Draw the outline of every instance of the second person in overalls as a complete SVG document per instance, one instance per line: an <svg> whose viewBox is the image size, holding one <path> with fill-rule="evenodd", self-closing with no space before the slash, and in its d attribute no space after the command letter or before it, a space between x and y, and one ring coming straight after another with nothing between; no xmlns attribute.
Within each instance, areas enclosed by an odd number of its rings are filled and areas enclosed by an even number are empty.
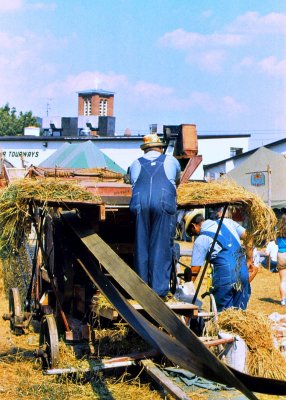
<svg viewBox="0 0 286 400"><path fill-rule="evenodd" d="M212 253L210 257L210 261L213 266L212 277L212 292L215 298L218 311L232 307L239 308L245 310L247 306L251 293L248 268L245 255L242 248L240 240L246 238L246 232L244 228L236 222L228 218L224 218ZM200 234L195 241L192 254L192 271L198 274L198 268L203 265L211 246L219 224L219 220L208 220L204 221L201 217L199 225L193 220L194 233Z"/></svg>

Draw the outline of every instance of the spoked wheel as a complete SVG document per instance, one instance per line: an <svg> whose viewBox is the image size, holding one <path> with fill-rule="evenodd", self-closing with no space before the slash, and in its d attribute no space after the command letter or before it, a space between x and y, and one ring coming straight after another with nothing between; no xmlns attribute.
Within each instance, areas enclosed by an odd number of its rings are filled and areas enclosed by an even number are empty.
<svg viewBox="0 0 286 400"><path fill-rule="evenodd" d="M40 348L40 352L42 360L42 365L43 369L55 368L58 364L59 360L59 346L58 333L55 319L52 313L47 315L44 315L41 321L39 342Z"/></svg>
<svg viewBox="0 0 286 400"><path fill-rule="evenodd" d="M24 333L23 326L23 318L22 305L20 296L18 288L11 288L9 292L9 302L10 326L10 330L16 334L14 335L21 335Z"/></svg>

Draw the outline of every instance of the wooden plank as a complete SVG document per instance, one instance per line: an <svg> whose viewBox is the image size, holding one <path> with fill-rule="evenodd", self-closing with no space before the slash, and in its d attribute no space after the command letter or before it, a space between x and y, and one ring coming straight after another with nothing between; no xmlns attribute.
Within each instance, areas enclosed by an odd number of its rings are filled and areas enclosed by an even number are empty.
<svg viewBox="0 0 286 400"><path fill-rule="evenodd" d="M193 317L198 315L198 307L190 303L182 302L176 302L168 301L170 302L165 302L166 306L167 306L174 311L180 313L180 311L184 312L184 314L186 314L185 311L188 311L188 315ZM140 304L131 302L130 304L137 310L143 310L143 308Z"/></svg>
<svg viewBox="0 0 286 400"><path fill-rule="evenodd" d="M197 306L194 305L190 303L180 302L166 302L165 304L171 309L179 314L186 315L192 318L197 317L198 315L198 311ZM115 320L117 319L119 314L118 313L114 308L110 307L106 308L106 307L102 308L96 307L95 310L98 315L108 319L111 320ZM137 310L142 312L143 308L140 304L131 302L129 303Z"/></svg>
<svg viewBox="0 0 286 400"><path fill-rule="evenodd" d="M219 346L227 343L231 343L235 341L235 338L233 337L226 339L216 339L201 341L208 347Z"/></svg>
<svg viewBox="0 0 286 400"><path fill-rule="evenodd" d="M179 387L169 378L150 360L149 359L147 360L143 360L140 362L141 364L149 375L158 383L162 386L173 396L177 399L180 400L191 400L191 398Z"/></svg>
<svg viewBox="0 0 286 400"><path fill-rule="evenodd" d="M200 164L202 161L202 156L200 155L195 155L194 157L190 158L185 168L181 177L181 183L187 183L191 176Z"/></svg>
<svg viewBox="0 0 286 400"><path fill-rule="evenodd" d="M257 399L234 374L229 368L215 357L196 336L192 331L188 329L172 310L168 308L152 289L148 287L144 281L95 233L79 220L75 213L64 213L61 218L65 221L81 241L80 253L83 258L87 257L86 264L81 265L91 280L119 311L121 315L148 343L160 349L167 357L178 365L206 378L235 387L251 399ZM105 268L122 288L136 301L141 304L149 315L161 325L171 336L167 336L144 318L133 308L104 275L100 268L92 268L92 257ZM252 388L259 388L263 386L264 390L268 390L268 380L259 379L259 385L248 376L239 372L239 377L245 381ZM276 393L279 389L284 393L284 385L279 382L276 386ZM85 246L86 254L83 246Z"/></svg>
<svg viewBox="0 0 286 400"><path fill-rule="evenodd" d="M104 205L99 205L99 221L105 221L106 219L106 209Z"/></svg>
<svg viewBox="0 0 286 400"><path fill-rule="evenodd" d="M135 360L146 359L146 358L158 356L160 353L155 349L152 349L142 352L131 353L126 355L121 356L112 358L111 359L103 360L103 361L107 363L110 362L122 361Z"/></svg>

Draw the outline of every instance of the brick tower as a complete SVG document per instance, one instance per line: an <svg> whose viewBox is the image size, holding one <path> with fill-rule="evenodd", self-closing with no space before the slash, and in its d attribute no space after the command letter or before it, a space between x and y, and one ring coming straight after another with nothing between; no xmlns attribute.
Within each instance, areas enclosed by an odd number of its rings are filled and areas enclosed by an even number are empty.
<svg viewBox="0 0 286 400"><path fill-rule="evenodd" d="M86 90L78 92L78 116L97 116L112 117L114 109L114 93L100 89L92 89L90 90Z"/></svg>

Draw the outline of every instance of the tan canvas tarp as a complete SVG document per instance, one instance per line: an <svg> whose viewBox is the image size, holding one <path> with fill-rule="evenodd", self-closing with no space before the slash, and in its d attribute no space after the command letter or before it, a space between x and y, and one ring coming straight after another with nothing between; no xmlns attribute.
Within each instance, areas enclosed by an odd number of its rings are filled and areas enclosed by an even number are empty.
<svg viewBox="0 0 286 400"><path fill-rule="evenodd" d="M270 199L271 206L274 208L279 208L286 207L286 158L280 154L263 147L261 147L239 166L227 173L227 177L233 179L238 185L242 186L249 191L261 197L266 204ZM252 181L257 181L259 184L259 177L255 178L255 173L260 173L264 175L265 184L260 186L253 186Z"/></svg>

